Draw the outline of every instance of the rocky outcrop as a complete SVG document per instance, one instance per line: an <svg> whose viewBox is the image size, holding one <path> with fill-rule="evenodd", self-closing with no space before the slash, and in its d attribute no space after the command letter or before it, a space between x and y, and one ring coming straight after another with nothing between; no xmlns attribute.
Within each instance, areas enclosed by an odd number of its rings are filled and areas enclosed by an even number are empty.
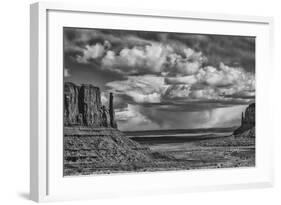
<svg viewBox="0 0 281 205"><path fill-rule="evenodd" d="M108 107L107 107L101 103L101 93L99 88L92 85L83 85L79 86L72 83L68 82L64 84L64 125L69 126L83 126L99 128L100 127L108 127L117 128L117 124L114 117L113 95L111 92L110 94Z"/></svg>
<svg viewBox="0 0 281 205"><path fill-rule="evenodd" d="M130 139L117 129L113 128L101 128L79 127L64 127L64 175L78 175L82 174L85 175L95 173L103 173L126 170L135 170L138 166L145 167L144 164L152 164L151 153L149 149Z"/></svg>
<svg viewBox="0 0 281 205"><path fill-rule="evenodd" d="M241 120L241 124L239 128L235 130L233 134L237 136L250 137L255 137L255 103L251 103L246 109L244 114L242 111Z"/></svg>

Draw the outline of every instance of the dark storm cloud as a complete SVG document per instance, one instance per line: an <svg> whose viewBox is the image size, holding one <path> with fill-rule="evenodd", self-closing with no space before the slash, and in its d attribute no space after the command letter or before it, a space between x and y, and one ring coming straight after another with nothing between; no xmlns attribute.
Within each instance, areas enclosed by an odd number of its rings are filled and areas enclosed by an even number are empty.
<svg viewBox="0 0 281 205"><path fill-rule="evenodd" d="M190 35L176 34L172 34L172 38L180 41L185 43L185 44L193 49L198 51L202 51L208 59L208 63L216 67L221 62L230 66L243 67L247 71L251 72L255 72L255 38L253 37L230 36L224 35L196 35L198 34Z"/></svg>
<svg viewBox="0 0 281 205"><path fill-rule="evenodd" d="M231 106L242 105L246 105L250 104L253 100L253 98L246 98L240 97L242 98L221 101L219 100L210 100L190 101L186 101L179 99L176 102L166 101L159 103L146 103L140 104L144 107L151 108L164 111L173 112L189 112L204 111L216 108L233 107ZM247 99L247 101L244 100Z"/></svg>
<svg viewBox="0 0 281 205"><path fill-rule="evenodd" d="M78 50L82 51L85 46L90 46L98 44L104 45L105 42L110 42L110 48L117 52L123 48L124 47L131 47L139 45L141 46L144 45L151 43L145 39L139 38L132 32L128 31L110 30L86 29L66 28L65 28L64 29L64 33L65 51Z"/></svg>
<svg viewBox="0 0 281 205"><path fill-rule="evenodd" d="M236 93L232 95L224 95L224 97L228 98L241 99L245 99L254 100L255 98L255 94L253 91L251 94L247 93Z"/></svg>
<svg viewBox="0 0 281 205"><path fill-rule="evenodd" d="M121 49L125 47L131 48L137 46L149 45L152 43L158 42L172 44L179 46L186 46L196 51L201 52L208 58L208 64L216 67L222 62L230 66L242 67L247 71L254 72L255 68L255 38L253 37L230 36L224 35L213 35L170 33L134 31L114 30L81 29L65 28L65 41L67 45L71 45L72 49L78 51L86 45L94 45L98 43L102 45L106 41L110 42L113 51L120 52ZM179 49L178 53L184 54Z"/></svg>

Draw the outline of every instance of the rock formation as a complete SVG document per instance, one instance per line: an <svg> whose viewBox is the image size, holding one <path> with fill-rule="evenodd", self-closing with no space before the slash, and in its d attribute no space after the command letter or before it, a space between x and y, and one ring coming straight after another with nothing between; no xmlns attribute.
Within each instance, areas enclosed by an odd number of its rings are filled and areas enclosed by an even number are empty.
<svg viewBox="0 0 281 205"><path fill-rule="evenodd" d="M109 102L108 108L101 103L101 93L99 88L92 85L83 85L79 86L72 83L68 82L64 84L64 125L69 126L78 126L97 127L95 128L102 127L108 127L117 128L117 124L114 117L113 99L113 95L114 94L110 93Z"/></svg>
<svg viewBox="0 0 281 205"><path fill-rule="evenodd" d="M151 164L151 153L149 149L130 139L123 133L117 129L113 104L113 94L109 93L109 102L108 107L101 104L101 93L99 88L92 85L83 85L79 86L72 83L65 83L64 86L64 175L71 175L113 172L116 170L122 171L123 170L134 170L138 167L146 167L143 165L147 163Z"/></svg>
<svg viewBox="0 0 281 205"><path fill-rule="evenodd" d="M114 94L110 93L109 104L109 112L110 122L110 126L114 128L117 128L117 125L115 119L115 115L113 107L113 95Z"/></svg>
<svg viewBox="0 0 281 205"><path fill-rule="evenodd" d="M241 124L239 128L235 130L233 134L237 136L238 135L246 137L255 137L255 103L251 103L246 109L244 114L242 111L241 120Z"/></svg>

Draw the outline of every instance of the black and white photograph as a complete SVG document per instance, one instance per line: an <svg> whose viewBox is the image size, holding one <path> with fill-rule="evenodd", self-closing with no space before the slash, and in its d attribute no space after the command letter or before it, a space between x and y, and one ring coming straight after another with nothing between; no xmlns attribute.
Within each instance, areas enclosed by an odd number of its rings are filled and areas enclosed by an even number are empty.
<svg viewBox="0 0 281 205"><path fill-rule="evenodd" d="M138 172L172 171L181 170L255 167L256 154L255 131L255 56L256 40L254 36L238 36L207 34L185 33L87 28L63 27L63 89L63 175L68 176Z"/></svg>

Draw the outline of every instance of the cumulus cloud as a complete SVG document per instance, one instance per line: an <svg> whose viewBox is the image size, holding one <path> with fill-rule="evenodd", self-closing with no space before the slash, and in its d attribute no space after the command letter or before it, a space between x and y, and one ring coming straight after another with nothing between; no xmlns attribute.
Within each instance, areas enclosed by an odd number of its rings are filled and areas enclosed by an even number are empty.
<svg viewBox="0 0 281 205"><path fill-rule="evenodd" d="M220 63L219 67L209 66L203 66L207 59L203 54L183 45L176 47L174 43L169 44L152 42L148 45L137 45L130 47L124 47L118 51L112 50L112 44L107 40L102 43L97 43L93 45L86 45L83 50L82 54L76 56L76 60L80 63L91 63L91 60L100 59L100 69L109 70L124 75L128 79L121 81L113 81L108 83L107 86L119 93L128 95L137 103L157 103L166 98L170 99L177 98L184 98L192 100L197 99L227 100L241 96L245 100L254 94L255 86L255 78L253 73L246 72L242 67L233 67Z"/></svg>
<svg viewBox="0 0 281 205"><path fill-rule="evenodd" d="M118 54L110 49L102 60L102 69L109 69L126 75L137 74L158 74L175 76L176 75L183 75L181 76L191 75L197 73L202 65L206 60L206 59L201 52L196 52L189 48L183 47L181 51L182 54L177 53L175 48L171 45L162 43L152 43L149 45L139 46L135 46L131 48L123 48Z"/></svg>
<svg viewBox="0 0 281 205"><path fill-rule="evenodd" d="M204 68L200 70L200 71L196 77L198 78L199 82L202 82L212 86L218 86L216 87L224 86L228 86L237 84L238 85L242 85L246 84L254 88L254 75L250 73L245 72L242 68L236 67L231 67L227 66L222 63L221 62L219 69L216 68L211 66L204 67Z"/></svg>
<svg viewBox="0 0 281 205"><path fill-rule="evenodd" d="M91 60L99 58L103 56L107 48L110 47L110 43L107 41L105 41L103 45L99 43L89 46L91 45L86 45L84 49L83 50L81 55L77 55L76 60L80 63L89 63Z"/></svg>
<svg viewBox="0 0 281 205"><path fill-rule="evenodd" d="M152 44L154 45L136 46L132 48L124 48L117 54L113 51L109 50L105 56L102 60L102 64L103 68L108 69L113 69L118 72L126 74L147 73L160 73L166 61L167 54L171 48L168 46L164 46L160 44Z"/></svg>
<svg viewBox="0 0 281 205"><path fill-rule="evenodd" d="M247 86L248 89L255 89L255 81L254 74L246 72L241 68L237 67L231 67L227 66L222 63L221 63L219 68L212 67L212 66L201 67L195 75L186 76L170 77L165 78L165 82L168 84L194 84L198 83L216 87L225 87L233 85L243 85Z"/></svg>
<svg viewBox="0 0 281 205"><path fill-rule="evenodd" d="M220 67L216 68L211 66L207 66L200 69L197 74L188 76L170 77L165 78L165 82L170 85L175 85L174 88L175 90L179 90L179 86L183 89L187 87L186 92L189 95L185 95L191 99L208 99L225 100L229 100L229 98L245 98L252 98L255 94L255 78L253 73L246 72L241 68L236 68L227 66L221 63ZM174 89L172 86L169 89ZM179 95L173 95L176 97Z"/></svg>
<svg viewBox="0 0 281 205"><path fill-rule="evenodd" d="M106 86L110 88L110 92L111 91L117 94L125 95L129 96L137 103L156 103L161 102L161 94L165 91L166 87L164 84L164 79L165 78L156 76L150 75L147 75L143 76L129 76L127 80L117 81L113 81L106 84Z"/></svg>
<svg viewBox="0 0 281 205"><path fill-rule="evenodd" d="M183 46L178 47L174 44L170 44L150 41L143 44L139 44L128 47L124 45L121 49L117 50L113 48L108 40L104 40L95 44L80 46L72 46L72 50L77 52L75 58L78 63L91 64L94 59L100 58L101 69L109 70L126 75L139 74L150 74L152 73L157 74L161 73L167 75L191 75L197 73L200 68L206 59L201 52L197 52L190 48Z"/></svg>
<svg viewBox="0 0 281 205"><path fill-rule="evenodd" d="M253 74L245 72L242 68L234 68L221 64L219 68L208 66L200 68L198 72L193 75L174 77L168 77L160 75L148 75L128 76L126 80L108 82L107 85L113 92L125 95L130 96L135 103L158 103L172 101L180 99L185 102L191 102L203 100L225 104L228 107L231 101L235 104L239 103L243 104L248 103L252 100L255 95L255 79Z"/></svg>

